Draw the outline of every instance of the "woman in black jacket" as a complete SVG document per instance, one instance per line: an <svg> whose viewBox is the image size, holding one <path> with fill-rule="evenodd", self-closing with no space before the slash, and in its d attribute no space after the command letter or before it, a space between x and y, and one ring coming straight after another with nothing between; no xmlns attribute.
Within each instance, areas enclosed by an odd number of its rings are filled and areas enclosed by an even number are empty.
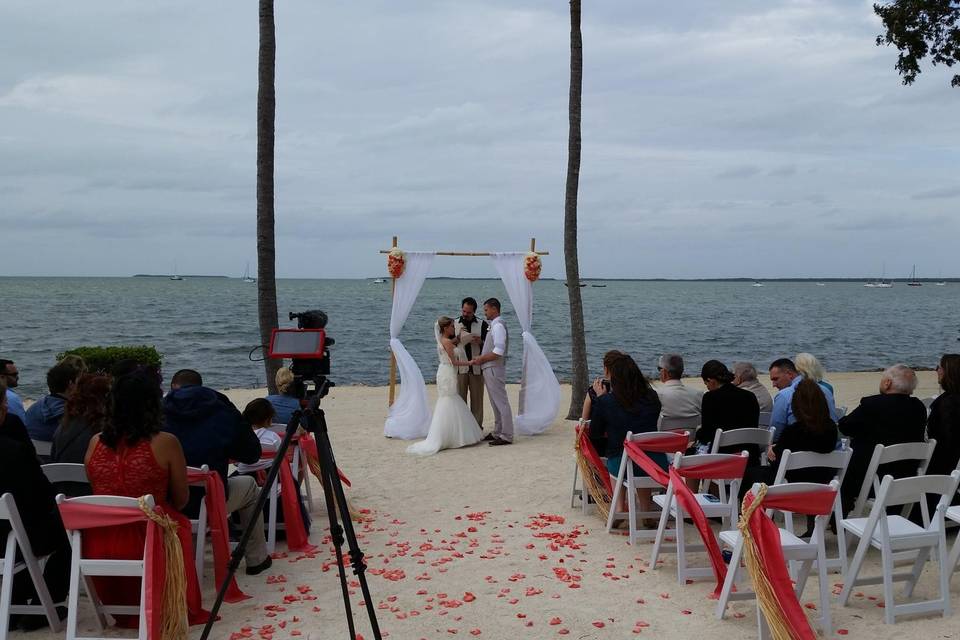
<svg viewBox="0 0 960 640"><path fill-rule="evenodd" d="M759 404L756 396L751 392L740 388L732 384L734 376L723 363L717 360L710 360L702 366L701 377L708 391L702 397L701 412L701 425L697 433L697 443L708 450L712 445L717 429L727 430L743 428L757 428L759 421ZM750 456L754 458L754 451Z"/></svg>
<svg viewBox="0 0 960 640"><path fill-rule="evenodd" d="M937 369L938 381L944 392L931 403L927 426L927 437L936 440L937 444L927 470L927 474L937 474L948 475L955 469L960 458L960 354L944 354Z"/></svg>

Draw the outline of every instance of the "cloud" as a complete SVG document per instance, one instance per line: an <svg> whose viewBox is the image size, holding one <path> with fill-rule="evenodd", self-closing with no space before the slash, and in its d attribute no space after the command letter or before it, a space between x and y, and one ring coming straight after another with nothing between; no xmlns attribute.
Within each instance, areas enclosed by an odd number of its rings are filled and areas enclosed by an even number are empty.
<svg viewBox="0 0 960 640"><path fill-rule="evenodd" d="M722 171L715 177L722 179L743 179L753 177L761 173L760 168L752 165L741 165L743 166L733 167Z"/></svg>
<svg viewBox="0 0 960 640"><path fill-rule="evenodd" d="M934 189L917 193L912 196L915 200L951 199L952 198L960 197L960 186L953 186Z"/></svg>

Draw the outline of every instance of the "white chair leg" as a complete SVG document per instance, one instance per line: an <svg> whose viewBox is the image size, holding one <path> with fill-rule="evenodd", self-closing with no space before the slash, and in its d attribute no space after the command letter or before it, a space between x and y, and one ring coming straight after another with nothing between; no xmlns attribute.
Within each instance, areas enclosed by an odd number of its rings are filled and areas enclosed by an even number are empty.
<svg viewBox="0 0 960 640"><path fill-rule="evenodd" d="M195 563L198 583L202 585L204 572L205 549L207 526L207 514L205 508L201 508L201 511L199 515L195 545Z"/></svg>
<svg viewBox="0 0 960 640"><path fill-rule="evenodd" d="M579 473L579 466L575 460L573 476L573 481L571 495L571 500L570 507L574 509L576 505L577 489L577 484ZM582 499L582 492L581 495L581 501Z"/></svg>
<svg viewBox="0 0 960 640"><path fill-rule="evenodd" d="M628 509L629 529L629 544L635 546L638 532L637 525L637 500L636 489L633 488L632 483L628 483L628 485L625 489L627 496Z"/></svg>
<svg viewBox="0 0 960 640"><path fill-rule="evenodd" d="M866 553L869 548L869 540L860 538L852 563L850 564L848 573L844 575L844 586L841 593L840 600L841 606L846 606L852 593Z"/></svg>
<svg viewBox="0 0 960 640"><path fill-rule="evenodd" d="M89 576L83 575L84 588L94 608L99 631L103 631L106 627L111 626L103 610L103 605L94 587L92 580Z"/></svg>
<svg viewBox="0 0 960 640"><path fill-rule="evenodd" d="M56 610L55 604L52 599L43 576L43 571L41 563L27 562L27 569L34 584L34 588L48 622L50 629L55 632L59 632L63 629L63 624Z"/></svg>
<svg viewBox="0 0 960 640"><path fill-rule="evenodd" d="M724 619L726 610L731 594L736 583L736 579L743 550L744 542L741 535L733 549L721 593L718 599L716 614L717 619Z"/></svg>
<svg viewBox="0 0 960 640"><path fill-rule="evenodd" d="M72 544L70 577L68 599L68 612L67 621L66 640L75 640L77 633L80 579L80 575L79 560L80 556L79 541L70 540Z"/></svg>
<svg viewBox="0 0 960 640"><path fill-rule="evenodd" d="M678 583L684 586L687 575L687 563L685 549L685 515L677 503L675 520L676 524L677 573Z"/></svg>
<svg viewBox="0 0 960 640"><path fill-rule="evenodd" d="M911 577L907 580L907 584L905 586L905 596L908 598L912 596L916 584L919 579L924 567L930 556L930 547L918 550L918 552L911 573Z"/></svg>
<svg viewBox="0 0 960 640"><path fill-rule="evenodd" d="M948 574L952 574L956 570L957 564L960 559L960 534L958 534L954 541L952 549L950 552L947 567Z"/></svg>
<svg viewBox="0 0 960 640"><path fill-rule="evenodd" d="M277 515L278 491L275 484L272 490L268 505L268 516L267 527L268 527L266 544L268 553L274 554L276 545Z"/></svg>
<svg viewBox="0 0 960 640"><path fill-rule="evenodd" d="M12 596L12 591L14 572L14 561L16 554L15 534L11 531L8 536L4 558L3 572L0 585L0 638L6 638L9 624L10 611Z"/></svg>
<svg viewBox="0 0 960 640"><path fill-rule="evenodd" d="M140 600L139 623L138 640L148 640L148 630L145 612L146 596L146 577L145 574L141 579Z"/></svg>
<svg viewBox="0 0 960 640"><path fill-rule="evenodd" d="M846 536L845 531L842 526L842 518L839 503L834 512L834 519L837 531L837 541L840 564L840 572L843 577L847 574L849 560L846 542Z"/></svg>
<svg viewBox="0 0 960 640"><path fill-rule="evenodd" d="M614 490L611 502L611 506L608 517L607 528L607 532L610 533L614 530L614 525L619 507L620 498L624 489L623 485L626 475L626 462L630 456L622 455L618 475L614 484Z"/></svg>
<svg viewBox="0 0 960 640"><path fill-rule="evenodd" d="M885 624L893 624L895 620L894 605L895 607L894 597L893 582L894 564L892 554L888 549L881 549L881 562L883 578L884 616Z"/></svg>
<svg viewBox="0 0 960 640"><path fill-rule="evenodd" d="M668 521L670 517L671 505L673 501L673 493L672 486L668 485L664 500L655 540L651 556L651 569L657 569L658 556L666 534Z"/></svg>
<svg viewBox="0 0 960 640"><path fill-rule="evenodd" d="M827 557L824 538L825 532L822 532L818 542L818 553L817 564L821 614L820 620L822 635L825 637L830 637L832 630L832 623L830 607L831 606L828 579ZM824 530L828 525L828 519L823 525Z"/></svg>
<svg viewBox="0 0 960 640"><path fill-rule="evenodd" d="M314 513L314 508L310 476L311 477L309 462L306 452L301 446L298 450L299 450L301 457L302 480L307 501L307 509L309 513Z"/></svg>
<svg viewBox="0 0 960 640"><path fill-rule="evenodd" d="M947 547L945 533L941 527L938 551L939 559L939 572L940 594L943 604L943 617L951 616L950 585L950 580L952 572L952 567L948 564L950 560L944 560L947 556Z"/></svg>

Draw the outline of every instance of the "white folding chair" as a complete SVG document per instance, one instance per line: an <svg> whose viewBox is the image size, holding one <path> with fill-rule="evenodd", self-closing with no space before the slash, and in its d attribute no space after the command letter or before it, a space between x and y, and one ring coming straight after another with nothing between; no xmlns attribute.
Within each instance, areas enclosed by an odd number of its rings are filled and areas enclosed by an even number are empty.
<svg viewBox="0 0 960 640"><path fill-rule="evenodd" d="M301 484L302 495L304 499L306 507L309 513L314 513L314 508L312 494L312 490L310 478L311 474L309 464L309 460L306 451L300 444L298 438L290 442L290 449L292 453L291 470L294 478ZM285 436L286 425L276 423L271 425L270 429L282 438Z"/></svg>
<svg viewBox="0 0 960 640"><path fill-rule="evenodd" d="M68 482L75 483L89 483L86 472L85 465L73 463L49 463L40 466L51 484Z"/></svg>
<svg viewBox="0 0 960 640"><path fill-rule="evenodd" d="M836 416L838 420L841 418L845 417L848 411L848 407L844 406L837 406L836 409Z"/></svg>
<svg viewBox="0 0 960 640"><path fill-rule="evenodd" d="M772 440L772 434L770 430L765 428L742 428L727 430L718 429L715 434L710 453L720 453L720 449L724 447L748 445L753 445L758 447L760 451L760 464L767 467L767 458L765 453Z"/></svg>
<svg viewBox="0 0 960 640"><path fill-rule="evenodd" d="M689 579L714 575L711 568L689 568L687 564L686 553L706 551L702 544L687 545L685 540L684 521L686 517L675 498L675 490L671 479L664 494L653 496L653 500L662 510L650 562L651 569L656 569L660 553L665 548L668 521L672 517L675 521L675 545L666 551L674 551L677 555L677 572L679 584L684 584ZM707 518L721 518L721 528L726 529L734 527L739 510L738 498L740 479L713 479L708 478L700 480L700 491L693 494ZM675 454L673 466L678 469L723 461L728 459L748 456L748 452L744 451L739 454L705 454L685 456L681 453ZM710 484L717 484L719 497L705 491Z"/></svg>
<svg viewBox="0 0 960 640"><path fill-rule="evenodd" d="M817 468L825 468L835 470L834 478L841 486L852 455L852 449L846 448L824 454L806 451L794 452L785 449L775 477L774 485L781 485L788 482L786 476L788 472L804 469ZM839 568L841 573L845 573L847 568L847 555L846 542L843 530L839 525L842 519L842 500L839 492L833 510L838 529L837 530L838 557L833 558L827 558L827 569ZM793 514L785 512L785 529L791 533L795 533L793 521ZM796 571L791 571L791 575L796 575Z"/></svg>
<svg viewBox="0 0 960 640"><path fill-rule="evenodd" d="M64 627L56 611L56 606L62 606L64 602L54 603L43 577L43 568L49 556L44 556L39 558L35 556L12 494L6 493L0 496L0 521L8 521L11 530L7 535L3 556L0 560L0 638L7 638L10 614L27 615L45 615L52 631L59 632ZM24 570L28 572L41 604L24 605L15 605L11 603L14 576ZM18 547L22 560L17 559Z"/></svg>
<svg viewBox="0 0 960 640"><path fill-rule="evenodd" d="M758 427L769 427L771 422L772 416L772 412L760 412L759 417L758 423Z"/></svg>
<svg viewBox="0 0 960 640"><path fill-rule="evenodd" d="M663 490L663 486L648 476L634 476L632 461L625 451L622 456L617 478L613 482L614 489L607 521L607 533L613 532L616 521L627 518L629 525L629 542L632 546L639 537L652 537L656 533L652 530L640 530L637 525L639 519L646 518L660 517L660 511L638 511L636 489ZM641 443L645 441L656 440L664 437L662 432L650 432L635 434L628 432L625 441ZM619 511L620 498L626 492L628 512ZM690 436L689 432L684 432L688 440Z"/></svg>
<svg viewBox="0 0 960 640"><path fill-rule="evenodd" d="M779 528L781 546L785 559L790 562L799 562L801 566L795 578L795 592L800 598L813 566L817 567L820 599L819 608L821 616L818 621L825 638L831 634L830 592L826 572L825 531L830 515L816 516L814 531L809 541L804 541L788 529ZM739 530L721 531L719 538L722 544L732 548L732 554L716 611L716 618L724 619L728 602L755 598L755 591L739 589L734 591L744 552L744 542ZM810 483L782 484L768 487L766 496L771 497L822 490L837 492L841 483L834 479L829 485ZM761 484L755 484L752 489L754 496L758 494ZM792 516L791 512L780 510L786 516ZM766 625L760 624L761 630ZM767 510L769 516L772 510Z"/></svg>
<svg viewBox="0 0 960 640"><path fill-rule="evenodd" d="M43 441L39 440L31 439L31 441L38 457L47 458L50 456L52 449L52 442L48 441Z"/></svg>
<svg viewBox="0 0 960 640"><path fill-rule="evenodd" d="M67 530L72 550L66 640L115 640L115 636L111 638L78 635L78 616L80 579L83 578L85 589L94 606L99 629L102 633L107 625L106 615L139 615L138 640L147 640L147 631L145 609L146 599L145 595L146 583L144 579L145 566L144 553L138 559L124 560L88 558L83 556L82 543L82 530ZM92 580L92 576L114 576L137 577L141 578L140 601L139 606L113 605L106 605L99 599ZM58 503L70 503L139 508L138 498L97 495L66 499L62 494L57 497ZM145 497L146 506L152 509L155 504L153 497L149 495Z"/></svg>
<svg viewBox="0 0 960 640"><path fill-rule="evenodd" d="M696 416L681 418L676 418L666 417L661 414L658 419L658 431L674 431L685 430L690 432L691 436L695 435L701 423L701 416Z"/></svg>
<svg viewBox="0 0 960 640"><path fill-rule="evenodd" d="M949 586L950 574L944 524L945 513L960 483L960 471L954 470L950 476L938 475L910 477L896 480L888 475L884 477L868 518L848 518L841 523L845 530L860 539L848 572L844 577L844 585L840 598L841 604L846 605L854 588L859 585L883 584L885 623L893 624L897 615L939 611L945 617L951 614ZM910 597L931 552L939 565L940 597L934 600L896 604L894 600L893 581L906 581L905 597ZM881 551L882 576L860 578L859 573L867 552L872 547ZM919 503L925 526L920 526L900 515L887 515L887 506L910 505ZM911 571L894 574L894 552L907 550L918 552ZM929 514L926 499L928 494L941 496L933 514Z"/></svg>
<svg viewBox="0 0 960 640"><path fill-rule="evenodd" d="M882 465L888 464L893 462L916 461L918 465L916 475L920 476L925 475L929 462L936 447L936 439L931 439L925 442L906 443L886 446L881 444L877 444L867 468L856 502L848 517L857 518L864 517L868 506L872 500L868 497L872 486L875 495L879 489L881 479L878 475L878 468ZM905 504L903 514L904 518L908 516L911 505Z"/></svg>
<svg viewBox="0 0 960 640"><path fill-rule="evenodd" d="M189 483L189 487L197 487L204 490L204 499L200 501L199 513L197 519L190 519L191 527L191 532L194 538L195 564L198 581L202 586L204 571L206 543L208 530L208 515L205 497L205 480L201 478ZM207 464L200 467L188 467L186 471L199 473L205 475L211 473Z"/></svg>
<svg viewBox="0 0 960 640"><path fill-rule="evenodd" d="M580 481L579 466L575 458L574 462L573 485L571 496L571 508L576 508L577 499L579 500L582 513L586 516L590 511L590 506L596 504L591 494ZM606 457L601 457L602 462L606 460Z"/></svg>
<svg viewBox="0 0 960 640"><path fill-rule="evenodd" d="M951 573L955 570L960 559L960 534L958 534L954 541L953 547L948 558L948 567ZM946 512L945 517L951 521L960 524L960 505L949 507Z"/></svg>

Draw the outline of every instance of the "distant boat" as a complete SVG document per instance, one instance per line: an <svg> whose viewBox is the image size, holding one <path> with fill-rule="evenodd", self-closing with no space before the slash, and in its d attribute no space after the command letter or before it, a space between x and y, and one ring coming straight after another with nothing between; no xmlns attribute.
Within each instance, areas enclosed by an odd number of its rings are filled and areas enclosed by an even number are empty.
<svg viewBox="0 0 960 640"><path fill-rule="evenodd" d="M825 283L817 282L816 285L817 286L821 287L825 286Z"/></svg>
<svg viewBox="0 0 960 640"><path fill-rule="evenodd" d="M867 288L892 288L893 284L885 279L885 264L884 262L882 274L881 278L873 282L869 282L862 285Z"/></svg>
<svg viewBox="0 0 960 640"><path fill-rule="evenodd" d="M763 287L764 285L764 284L758 281L754 281L752 284L753 287Z"/></svg>
<svg viewBox="0 0 960 640"><path fill-rule="evenodd" d="M242 280L246 283L256 283L256 279L251 277L249 274L249 261L246 265L245 271Z"/></svg>
<svg viewBox="0 0 960 640"><path fill-rule="evenodd" d="M581 288L587 287L587 284L585 283L580 283L578 286ZM569 286L568 283L564 283L564 286Z"/></svg>
<svg viewBox="0 0 960 640"><path fill-rule="evenodd" d="M934 284L937 286L946 286L946 281L939 281Z"/></svg>
<svg viewBox="0 0 960 640"><path fill-rule="evenodd" d="M942 280L942 273L941 271L938 275L938 281L934 284L937 286L946 286L946 281Z"/></svg>
<svg viewBox="0 0 960 640"><path fill-rule="evenodd" d="M922 286L922 283L917 280L916 275L916 266L914 263L911 274L910 279L907 283L907 286L918 287Z"/></svg>
<svg viewBox="0 0 960 640"><path fill-rule="evenodd" d="M591 284L590 286L594 288L605 288L608 286L605 284Z"/></svg>
<svg viewBox="0 0 960 640"><path fill-rule="evenodd" d="M179 276L177 272L177 267L175 263L173 271L173 275L171 275L169 279L172 281L181 281L185 279L180 276Z"/></svg>
<svg viewBox="0 0 960 640"><path fill-rule="evenodd" d="M379 278L372 280L371 284L385 284L386 280L382 278Z"/></svg>

